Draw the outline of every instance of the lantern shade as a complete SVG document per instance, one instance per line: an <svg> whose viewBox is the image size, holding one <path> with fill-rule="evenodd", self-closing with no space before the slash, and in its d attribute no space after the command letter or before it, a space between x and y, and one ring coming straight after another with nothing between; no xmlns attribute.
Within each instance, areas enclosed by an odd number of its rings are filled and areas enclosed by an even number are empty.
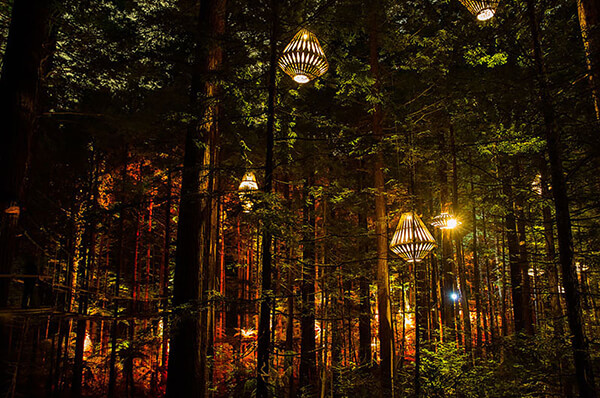
<svg viewBox="0 0 600 398"><path fill-rule="evenodd" d="M412 213L408 212L403 214L399 222L391 243L390 248L393 252L408 262L420 262L436 245L434 238L420 218Z"/></svg>
<svg viewBox="0 0 600 398"><path fill-rule="evenodd" d="M442 229L452 229L462 224L461 222L457 220L454 216L446 212L442 212L442 213L434 218L431 224L433 226Z"/></svg>
<svg viewBox="0 0 600 398"><path fill-rule="evenodd" d="M490 20L495 14L500 0L459 0L472 14L476 16L478 20L483 21Z"/></svg>
<svg viewBox="0 0 600 398"><path fill-rule="evenodd" d="M303 84L323 75L328 70L328 62L316 36L311 32L305 29L301 29L285 48L279 61L279 65L283 71L298 83Z"/></svg>
<svg viewBox="0 0 600 398"><path fill-rule="evenodd" d="M246 172L243 177L238 189L240 199L244 212L247 213L251 211L253 206L250 196L250 191L254 191L258 190L258 185L256 181L256 178L253 172Z"/></svg>

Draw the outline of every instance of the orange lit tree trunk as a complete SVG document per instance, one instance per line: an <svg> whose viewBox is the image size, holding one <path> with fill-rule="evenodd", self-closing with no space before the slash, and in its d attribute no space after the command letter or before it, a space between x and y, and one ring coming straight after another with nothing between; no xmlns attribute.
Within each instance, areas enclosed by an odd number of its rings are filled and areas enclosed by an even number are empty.
<svg viewBox="0 0 600 398"><path fill-rule="evenodd" d="M373 165L375 196L375 217L377 264L377 298L379 325L380 363L380 376L381 388L380 393L382 397L390 397L393 393L393 339L391 317L388 258L388 251L387 222L383 157L381 149L377 148ZM378 143L382 140L383 132L383 113L380 101L381 91L381 81L379 65L379 37L381 4L378 0L371 4L370 26L369 31L370 63L371 72L374 82L372 88L372 96L374 100L372 116L372 131Z"/></svg>

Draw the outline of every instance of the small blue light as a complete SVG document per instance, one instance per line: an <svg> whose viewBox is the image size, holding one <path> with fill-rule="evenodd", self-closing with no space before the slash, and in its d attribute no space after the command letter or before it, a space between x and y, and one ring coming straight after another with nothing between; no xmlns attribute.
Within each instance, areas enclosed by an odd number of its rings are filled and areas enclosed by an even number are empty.
<svg viewBox="0 0 600 398"><path fill-rule="evenodd" d="M458 294L454 292L452 293L451 293L450 297L453 301L457 301L458 299Z"/></svg>

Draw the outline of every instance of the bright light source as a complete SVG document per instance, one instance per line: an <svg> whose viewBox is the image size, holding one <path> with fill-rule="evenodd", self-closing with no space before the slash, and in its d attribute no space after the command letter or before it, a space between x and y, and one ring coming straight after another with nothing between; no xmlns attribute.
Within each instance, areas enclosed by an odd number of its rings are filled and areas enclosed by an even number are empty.
<svg viewBox="0 0 600 398"><path fill-rule="evenodd" d="M454 301L457 301L459 296L458 295L458 294L454 292L450 294L450 298Z"/></svg>
<svg viewBox="0 0 600 398"><path fill-rule="evenodd" d="M452 218L448 220L447 227L449 229L453 229L457 227L458 223L457 219L453 218Z"/></svg>
<svg viewBox="0 0 600 398"><path fill-rule="evenodd" d="M495 13L493 9L488 8L483 10L477 15L477 19L481 21L485 21L491 19L494 15Z"/></svg>
<svg viewBox="0 0 600 398"><path fill-rule="evenodd" d="M298 82L296 83L304 84L308 82L309 82L309 78L305 75L301 74L299 74L293 77L294 81Z"/></svg>

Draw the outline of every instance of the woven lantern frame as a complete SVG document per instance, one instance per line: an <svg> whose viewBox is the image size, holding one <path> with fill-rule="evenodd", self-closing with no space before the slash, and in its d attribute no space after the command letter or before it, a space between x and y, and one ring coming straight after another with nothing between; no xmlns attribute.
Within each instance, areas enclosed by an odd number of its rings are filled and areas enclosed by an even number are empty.
<svg viewBox="0 0 600 398"><path fill-rule="evenodd" d="M495 14L500 0L459 0L477 19L481 21L485 21L491 19Z"/></svg>
<svg viewBox="0 0 600 398"><path fill-rule="evenodd" d="M410 212L402 214L402 215L392 240L390 248L393 252L406 261L410 263L419 262L428 255L430 251L436 247L436 241L423 222L417 215Z"/></svg>
<svg viewBox="0 0 600 398"><path fill-rule="evenodd" d="M291 77L296 83L304 84L323 75L327 71L329 66L322 48L316 36L311 32L306 29L301 29L293 38L285 48L282 55L279 60L279 65L283 71Z"/></svg>

